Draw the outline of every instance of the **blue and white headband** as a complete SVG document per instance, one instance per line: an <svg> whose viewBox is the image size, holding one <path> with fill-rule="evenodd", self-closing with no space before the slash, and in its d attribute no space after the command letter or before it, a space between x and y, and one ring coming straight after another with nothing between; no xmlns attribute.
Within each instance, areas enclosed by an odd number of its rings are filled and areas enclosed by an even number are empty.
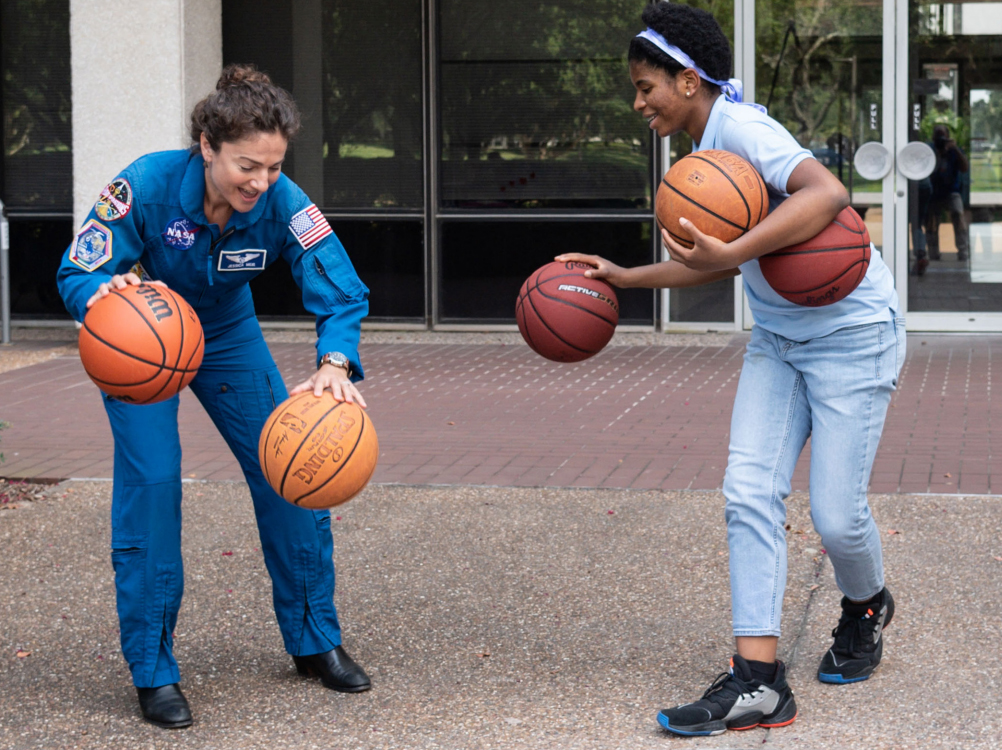
<svg viewBox="0 0 1002 750"><path fill-rule="evenodd" d="M759 104L743 101L743 83L738 77L723 81L712 78L693 61L691 57L679 48L668 43L664 37L650 27L641 32L636 36L646 40L653 44L671 58L684 67L692 69L703 79L720 87L722 92L736 102L751 106L765 113L767 108Z"/></svg>

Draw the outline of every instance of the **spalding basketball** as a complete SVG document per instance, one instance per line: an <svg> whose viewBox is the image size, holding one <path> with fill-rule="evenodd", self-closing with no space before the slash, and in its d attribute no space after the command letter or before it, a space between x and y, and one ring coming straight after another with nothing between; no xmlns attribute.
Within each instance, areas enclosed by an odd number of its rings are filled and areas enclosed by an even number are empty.
<svg viewBox="0 0 1002 750"><path fill-rule="evenodd" d="M821 233L806 241L759 257L759 264L764 277L773 289L784 298L798 305L816 307L835 303L849 295L866 275L871 255L870 238L863 219L850 207L846 207Z"/></svg>
<svg viewBox="0 0 1002 750"><path fill-rule="evenodd" d="M195 311L181 296L161 285L139 284L116 290L95 302L86 314L79 335L79 351L84 368L90 378L107 395L128 403L147 404L165 400L175 395L191 382L201 364L204 351L204 339L202 327Z"/></svg>
<svg viewBox="0 0 1002 750"><path fill-rule="evenodd" d="M534 351L550 360L561 362L577 362L592 356L601 350L611 339L619 319L619 307L617 297L611 286L603 280L585 277L584 273L594 267L580 262L552 262L535 271L522 286L516 304L516 319L523 338Z"/></svg>
<svg viewBox="0 0 1002 750"><path fill-rule="evenodd" d="M311 391L291 397L278 406L266 421L259 440L259 459L264 476L274 490L287 501L304 508L315 509L329 508L347 502L364 488L374 473L379 453L378 440L371 421L365 411L357 404L336 400L331 392L325 390L319 399Z"/></svg>
<svg viewBox="0 0 1002 750"><path fill-rule="evenodd" d="M758 172L744 159L732 153L720 150L707 150L690 154L677 161L664 176L657 192L655 206L658 222L676 242L688 248L693 246L692 236L679 224L680 217L689 220L699 231L726 242L732 242L763 220L768 213L769 203L765 184Z"/></svg>

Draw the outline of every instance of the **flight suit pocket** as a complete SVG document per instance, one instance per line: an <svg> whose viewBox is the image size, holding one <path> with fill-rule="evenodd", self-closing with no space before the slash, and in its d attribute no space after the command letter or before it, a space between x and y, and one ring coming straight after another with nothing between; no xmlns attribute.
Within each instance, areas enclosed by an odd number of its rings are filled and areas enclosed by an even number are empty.
<svg viewBox="0 0 1002 750"><path fill-rule="evenodd" d="M344 249L338 245L326 246L304 261L308 276L317 292L331 306L347 305L367 298L369 291L358 277Z"/></svg>

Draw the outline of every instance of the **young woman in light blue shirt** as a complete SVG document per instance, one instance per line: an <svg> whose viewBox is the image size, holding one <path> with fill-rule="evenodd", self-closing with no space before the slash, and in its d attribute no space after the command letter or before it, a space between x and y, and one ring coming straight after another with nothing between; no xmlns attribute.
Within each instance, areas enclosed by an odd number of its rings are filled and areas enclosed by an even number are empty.
<svg viewBox="0 0 1002 750"><path fill-rule="evenodd" d="M831 560L837 584L844 595L832 645L820 660L818 679L838 685L867 679L879 663L883 646L882 631L893 617L894 603L884 583L880 537L866 500L869 475L905 350L904 328L890 271L874 247L866 277L848 297L827 307L801 307L782 298L764 281L758 257L816 236L850 201L840 182L758 105L742 103L741 82L730 78L731 47L713 17L705 11L677 3L663 2L647 6L642 17L648 28L634 39L629 50L630 72L636 91L634 107L662 139L686 131L697 150L720 149L740 155L760 172L770 192L770 213L761 223L735 241L725 243L707 235L683 217L680 221L695 240L689 250L661 231L670 261L626 269L597 256L572 253L556 257L558 261L581 260L596 267L585 275L602 278L619 287L678 288L709 283L741 274L755 323L746 353L732 415L728 465L724 482L729 550L733 632L737 646L728 671L720 675L697 702L660 711L658 721L666 730L679 735L712 735L731 729L784 726L793 722L798 712L782 663L776 659L786 577L785 502L797 459L811 437L810 495L812 519Z"/></svg>

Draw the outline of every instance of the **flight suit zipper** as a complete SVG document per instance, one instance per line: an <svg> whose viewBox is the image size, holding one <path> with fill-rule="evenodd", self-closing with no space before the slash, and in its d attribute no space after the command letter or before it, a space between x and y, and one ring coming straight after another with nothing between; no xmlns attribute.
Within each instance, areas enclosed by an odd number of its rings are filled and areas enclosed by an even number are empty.
<svg viewBox="0 0 1002 750"><path fill-rule="evenodd" d="M235 232L236 227L231 227L216 239L210 241L210 249L206 259L207 280L209 288L214 285L213 274L213 262L216 248L222 241ZM199 302L201 302L206 289L203 285L203 290L199 297Z"/></svg>

